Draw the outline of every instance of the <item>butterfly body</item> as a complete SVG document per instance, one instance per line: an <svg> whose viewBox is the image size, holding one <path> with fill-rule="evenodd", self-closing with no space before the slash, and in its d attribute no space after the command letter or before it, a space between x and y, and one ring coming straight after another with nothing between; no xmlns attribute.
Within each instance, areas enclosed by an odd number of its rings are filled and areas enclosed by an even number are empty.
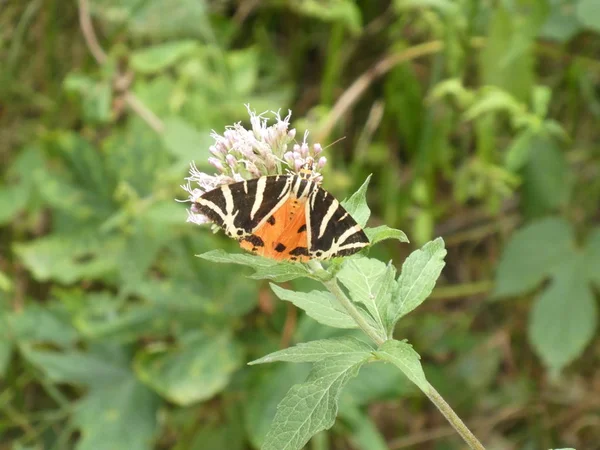
<svg viewBox="0 0 600 450"><path fill-rule="evenodd" d="M259 255L278 260L287 260L304 262L310 259L324 259L356 253L369 244L368 239L362 229L334 197L309 178L309 173L267 176L222 186L206 193L196 199L192 208L193 212L203 214L223 229L227 235L239 241L242 248Z"/></svg>

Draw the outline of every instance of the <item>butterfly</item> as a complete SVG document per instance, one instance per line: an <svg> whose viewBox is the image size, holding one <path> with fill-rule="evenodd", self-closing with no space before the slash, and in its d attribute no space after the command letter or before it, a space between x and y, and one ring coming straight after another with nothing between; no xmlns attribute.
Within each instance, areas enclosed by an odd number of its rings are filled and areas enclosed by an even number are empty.
<svg viewBox="0 0 600 450"><path fill-rule="evenodd" d="M228 237L237 239L243 249L262 256L278 260L305 262L311 259L321 260L354 254L369 245L369 240L361 227L333 196L311 179L311 171L302 169L299 173L290 173L283 175L264 176L218 187L196 198L192 207L192 212L203 215L223 229Z"/></svg>

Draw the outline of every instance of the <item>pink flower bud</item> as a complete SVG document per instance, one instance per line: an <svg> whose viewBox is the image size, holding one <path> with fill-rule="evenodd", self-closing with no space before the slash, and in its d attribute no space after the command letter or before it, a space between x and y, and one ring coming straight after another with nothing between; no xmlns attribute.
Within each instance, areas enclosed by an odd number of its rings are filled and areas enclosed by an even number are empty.
<svg viewBox="0 0 600 450"><path fill-rule="evenodd" d="M256 165L251 162L247 162L246 165L246 169L251 173L253 177L260 177L262 174L260 170L258 169Z"/></svg>
<svg viewBox="0 0 600 450"><path fill-rule="evenodd" d="M303 157L305 158L309 153L309 147L307 143L305 142L303 142L300 148L300 152L302 156Z"/></svg>
<svg viewBox="0 0 600 450"><path fill-rule="evenodd" d="M317 143L316 142L313 146L313 153L316 157L317 156L323 151L321 144Z"/></svg>
<svg viewBox="0 0 600 450"><path fill-rule="evenodd" d="M220 160L216 159L218 158L209 157L208 160L209 164L213 165L216 169L222 172L226 171L223 165Z"/></svg>
<svg viewBox="0 0 600 450"><path fill-rule="evenodd" d="M227 163L232 169L236 166L237 166L237 159L231 154L227 154L225 158L225 159Z"/></svg>
<svg viewBox="0 0 600 450"><path fill-rule="evenodd" d="M325 157L320 157L317 163L317 170L319 170L323 168L327 162L327 158Z"/></svg>

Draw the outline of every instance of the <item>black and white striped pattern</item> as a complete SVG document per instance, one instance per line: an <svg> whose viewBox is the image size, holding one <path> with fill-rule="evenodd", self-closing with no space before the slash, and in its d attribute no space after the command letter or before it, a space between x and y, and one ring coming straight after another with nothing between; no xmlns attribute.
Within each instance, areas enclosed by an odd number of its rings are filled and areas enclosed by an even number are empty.
<svg viewBox="0 0 600 450"><path fill-rule="evenodd" d="M279 175L277 176L265 176L255 179L222 186L202 195L193 206L193 211L204 215L224 229L227 235L238 240L250 240L257 229L263 226L280 207L288 200L305 201L306 228L308 256L315 259L325 259L352 254L367 246L369 242L363 230L335 198L316 183L304 177L296 175ZM290 232L302 232L305 230L293 230Z"/></svg>
<svg viewBox="0 0 600 450"><path fill-rule="evenodd" d="M248 236L256 229L264 224L272 214L288 200L293 179L289 176L265 176L259 178L221 186L201 196L194 205L194 212L202 214L221 227L228 236L238 239Z"/></svg>
<svg viewBox="0 0 600 450"><path fill-rule="evenodd" d="M357 252L368 245L369 241L363 230L334 197L322 188L318 188L312 192L306 205L307 221L307 229L310 252L310 256L316 259L326 259L339 256L346 256Z"/></svg>

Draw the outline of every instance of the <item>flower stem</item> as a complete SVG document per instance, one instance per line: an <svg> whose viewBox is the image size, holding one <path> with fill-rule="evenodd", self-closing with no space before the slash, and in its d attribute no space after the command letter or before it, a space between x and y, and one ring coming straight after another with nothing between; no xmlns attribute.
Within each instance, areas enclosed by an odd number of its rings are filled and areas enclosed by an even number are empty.
<svg viewBox="0 0 600 450"><path fill-rule="evenodd" d="M428 383L428 390L424 392L428 397L440 411L456 431L469 446L472 450L485 450L485 448L454 411L432 385Z"/></svg>
<svg viewBox="0 0 600 450"><path fill-rule="evenodd" d="M361 330L366 334L379 346L385 342L386 338L379 335L376 330L372 328L366 320L364 316L354 304L346 295L342 290L339 285L336 278L326 271L318 261L312 260L307 263L316 277L338 301L340 304L353 319Z"/></svg>
<svg viewBox="0 0 600 450"><path fill-rule="evenodd" d="M339 285L336 278L323 269L322 265L315 261L310 261L309 265L313 271L314 275L320 280L330 293L333 294L340 304L353 319L361 330L366 334L380 347L387 339L379 335L376 330L372 328L366 320L364 316L342 290ZM427 382L426 390L421 387L425 394L440 411L451 425L468 445L472 450L485 450L485 448L433 386Z"/></svg>
<svg viewBox="0 0 600 450"><path fill-rule="evenodd" d="M336 279L334 278L327 281L322 281L325 286L336 298L341 305L346 311L355 321L359 328L363 331L379 346L386 340L378 334L377 331L370 326L356 306L352 302L341 289Z"/></svg>

